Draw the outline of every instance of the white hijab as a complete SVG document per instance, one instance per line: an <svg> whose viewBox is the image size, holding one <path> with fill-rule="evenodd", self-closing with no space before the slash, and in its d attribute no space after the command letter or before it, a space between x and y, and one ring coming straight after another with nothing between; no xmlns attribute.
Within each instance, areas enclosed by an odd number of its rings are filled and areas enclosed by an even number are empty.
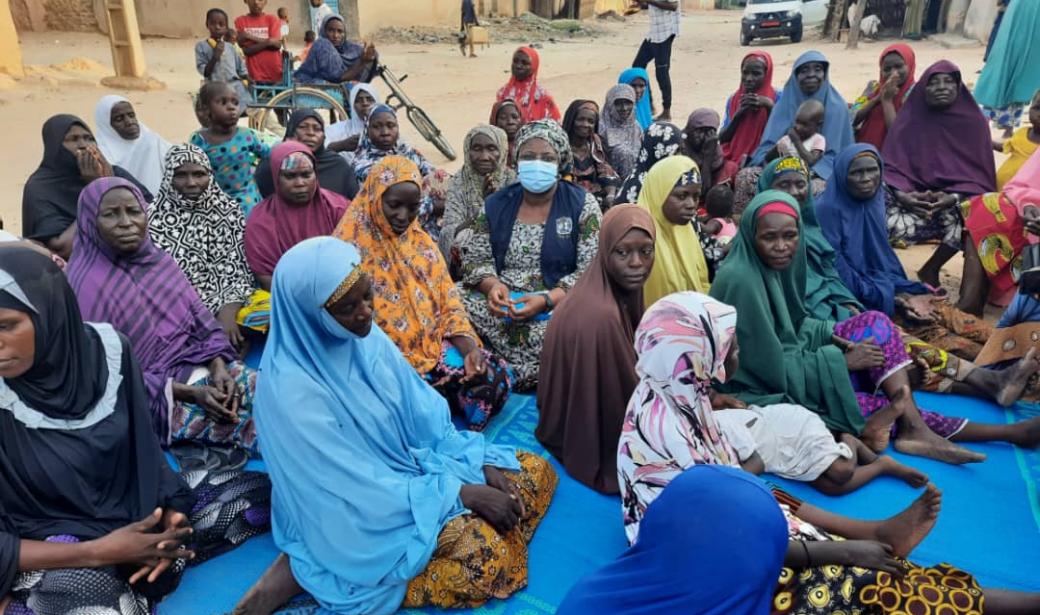
<svg viewBox="0 0 1040 615"><path fill-rule="evenodd" d="M354 104L359 91L365 91L374 98L377 105L383 102L380 98L378 91L374 85L365 83L359 83L352 86L349 97L349 107L348 112L350 116L345 120L331 124L326 129L326 146L334 142L340 141L356 135L362 135L366 128L367 118L359 118L354 109Z"/></svg>
<svg viewBox="0 0 1040 615"><path fill-rule="evenodd" d="M172 145L138 119L140 133L138 138L132 141L122 138L111 125L111 111L114 106L122 102L130 102L124 96L108 95L101 98L95 108L94 116L97 142L101 152L110 164L121 167L132 175L154 195L161 187L164 169L164 159Z"/></svg>

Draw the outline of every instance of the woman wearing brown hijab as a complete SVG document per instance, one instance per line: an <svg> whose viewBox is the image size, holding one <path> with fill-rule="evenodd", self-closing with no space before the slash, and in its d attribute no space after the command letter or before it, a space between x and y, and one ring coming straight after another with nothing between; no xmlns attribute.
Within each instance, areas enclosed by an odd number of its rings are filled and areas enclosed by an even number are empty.
<svg viewBox="0 0 1040 615"><path fill-rule="evenodd" d="M537 400L541 416L535 434L540 442L559 460L573 478L602 493L618 493L616 465L617 447L628 400L638 381L635 370L634 332L643 314L642 288L654 264L655 225L648 211L636 205L618 205L607 212L601 225L598 254L563 303L554 311L542 349Z"/></svg>

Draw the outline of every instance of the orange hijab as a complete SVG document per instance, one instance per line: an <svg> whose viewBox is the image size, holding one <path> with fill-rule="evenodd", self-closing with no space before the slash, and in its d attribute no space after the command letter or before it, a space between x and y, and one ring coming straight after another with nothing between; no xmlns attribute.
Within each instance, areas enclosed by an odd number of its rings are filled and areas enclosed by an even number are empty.
<svg viewBox="0 0 1040 615"><path fill-rule="evenodd" d="M411 365L422 375L434 368L440 360L443 341L455 336L466 336L480 344L436 243L414 220L402 235L395 234L382 210L382 197L388 188L409 181L421 187L423 179L416 164L401 156L388 156L379 161L371 170L362 188L332 235L354 244L361 254L363 271L373 278L375 319L380 328L391 338Z"/></svg>

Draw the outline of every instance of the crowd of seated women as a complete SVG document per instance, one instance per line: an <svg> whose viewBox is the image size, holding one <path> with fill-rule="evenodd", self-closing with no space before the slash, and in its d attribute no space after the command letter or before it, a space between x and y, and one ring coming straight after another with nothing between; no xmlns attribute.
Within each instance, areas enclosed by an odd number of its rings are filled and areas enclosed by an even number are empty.
<svg viewBox="0 0 1040 615"><path fill-rule="evenodd" d="M694 603L713 613L911 612L925 602L951 614L1039 612L1040 596L980 587L970 573L948 565L925 567L906 560L939 518L942 494L925 473L885 454L887 448L956 465L986 461L965 443L997 440L1028 448L1040 446L1040 418L988 425L918 406L912 391L970 395L1004 406L1038 395L1040 301L1016 290L1022 255L1040 234L1040 154L1035 151L1040 95L1029 110L1033 127L997 145L957 66L940 60L917 76L913 49L893 44L879 58L880 77L850 106L831 83L827 58L814 50L800 56L781 92L773 87L773 60L764 50L747 54L723 113L697 108L682 127L653 119L649 77L643 69L626 69L602 98L575 100L562 112L539 79L538 51L519 48L487 123L468 131L462 170L450 177L401 137L396 112L365 82L350 89L350 118L327 126L321 112L299 108L278 138L239 125L240 97L228 83L208 82L197 95L198 131L173 145L145 126L125 97L103 97L93 127L71 115L54 116L43 126L43 162L24 186L23 235L0 246L0 612L45 615L83 610L144 614L176 587L182 570L270 529L281 553L235 611L269 614L303 591L332 613L391 613L402 607L476 607L526 586L529 542L548 509L559 477L537 454L491 443L482 433L515 393L536 394L540 417L533 434L572 478L602 494L618 494L630 551L572 589L560 613L672 613ZM925 491L903 513L871 523L830 514L753 478L763 472L803 482L833 496L889 475ZM335 15L324 22L335 83L365 76L370 56L354 49L358 66L342 59ZM917 276L907 276L893 245L940 242ZM939 268L963 249L966 269L956 304L939 285ZM751 545L755 559L696 557L719 542ZM996 328L980 317L986 302L1012 305ZM176 473L166 452L186 465L200 448L203 471ZM263 457L268 474L241 471L245 457ZM258 368L242 360L251 345L264 346ZM995 145L1014 156L997 175ZM213 468L229 466L234 480L215 482Z"/></svg>

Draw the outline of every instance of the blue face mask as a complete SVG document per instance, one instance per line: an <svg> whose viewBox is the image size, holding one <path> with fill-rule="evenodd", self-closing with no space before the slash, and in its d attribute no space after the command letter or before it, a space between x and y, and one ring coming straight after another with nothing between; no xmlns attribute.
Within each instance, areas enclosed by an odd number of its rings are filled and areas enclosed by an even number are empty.
<svg viewBox="0 0 1040 615"><path fill-rule="evenodd" d="M524 189L535 194L541 194L550 190L555 184L558 178L558 164L539 160L518 161L518 178Z"/></svg>

